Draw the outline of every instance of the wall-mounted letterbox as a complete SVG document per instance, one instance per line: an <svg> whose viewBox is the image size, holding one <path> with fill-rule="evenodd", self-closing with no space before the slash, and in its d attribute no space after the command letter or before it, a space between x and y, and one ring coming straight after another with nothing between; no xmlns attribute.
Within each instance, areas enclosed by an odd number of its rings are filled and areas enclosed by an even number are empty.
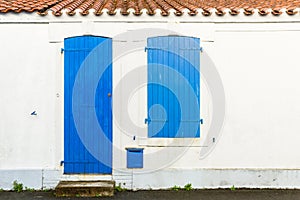
<svg viewBox="0 0 300 200"><path fill-rule="evenodd" d="M127 168L143 168L143 148L126 148L127 152Z"/></svg>

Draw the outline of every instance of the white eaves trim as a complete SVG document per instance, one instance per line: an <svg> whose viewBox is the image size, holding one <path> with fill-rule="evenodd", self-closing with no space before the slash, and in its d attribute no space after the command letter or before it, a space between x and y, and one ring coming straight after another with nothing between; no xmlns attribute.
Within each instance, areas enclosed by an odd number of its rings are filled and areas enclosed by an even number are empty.
<svg viewBox="0 0 300 200"><path fill-rule="evenodd" d="M63 10L61 16L54 16L51 10L48 10L48 14L44 16L39 15L37 12L31 13L10 13L0 14L0 23L37 23L60 22L80 22L84 21L105 22L125 22L123 23L132 22L140 23L145 22L152 22L165 23L169 22L180 23L245 23L259 23L296 22L300 22L300 10L299 8L295 10L299 12L294 15L290 15L286 14L286 9L281 9L282 14L278 16L274 16L274 15L270 13L266 16L262 16L258 13L258 9L254 9L254 14L247 16L243 13L245 9L239 9L239 15L233 16L229 13L229 9L223 10L226 14L222 16L218 16L215 8L209 11L213 13L209 16L202 15L203 10L198 8L198 14L194 16L191 16L188 14L189 10L185 8L183 15L179 16L174 15L175 10L170 10L169 16L162 16L160 10L156 10L156 14L152 16L148 15L146 9L141 10L142 15L138 16L133 15L134 11L135 10L131 9L128 10L129 14L128 16L121 15L121 10L117 9L115 15L111 15L107 14L107 9L103 9L103 13L100 17L93 14L95 10L93 9L89 10L89 14L85 16L80 15L81 10L77 9L75 15L71 16L67 15L67 10Z"/></svg>

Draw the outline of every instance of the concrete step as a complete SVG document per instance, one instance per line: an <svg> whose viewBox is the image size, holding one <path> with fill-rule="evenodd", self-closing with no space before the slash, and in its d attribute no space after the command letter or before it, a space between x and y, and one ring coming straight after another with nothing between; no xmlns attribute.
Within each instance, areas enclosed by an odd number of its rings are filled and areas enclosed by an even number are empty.
<svg viewBox="0 0 300 200"><path fill-rule="evenodd" d="M112 196L114 195L114 191L115 183L114 181L62 181L56 186L55 190L56 196L61 197L93 197L108 196Z"/></svg>

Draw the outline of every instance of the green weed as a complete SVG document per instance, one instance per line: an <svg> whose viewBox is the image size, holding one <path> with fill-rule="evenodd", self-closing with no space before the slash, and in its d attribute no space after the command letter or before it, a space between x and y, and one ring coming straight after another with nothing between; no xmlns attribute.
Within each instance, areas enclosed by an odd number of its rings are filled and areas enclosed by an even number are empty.
<svg viewBox="0 0 300 200"><path fill-rule="evenodd" d="M25 187L25 190L28 191L32 192L36 190L32 188Z"/></svg>
<svg viewBox="0 0 300 200"><path fill-rule="evenodd" d="M232 186L231 186L230 190L233 191L237 190L236 189L234 185Z"/></svg>
<svg viewBox="0 0 300 200"><path fill-rule="evenodd" d="M23 191L23 184L21 183L19 183L15 180L13 183L13 190L17 192L18 192L18 193Z"/></svg>
<svg viewBox="0 0 300 200"><path fill-rule="evenodd" d="M184 190L189 191L193 189L192 186L192 185L193 184L189 183L184 186Z"/></svg>
<svg viewBox="0 0 300 200"><path fill-rule="evenodd" d="M176 185L171 188L171 189L175 191L177 191L181 189L179 186Z"/></svg>
<svg viewBox="0 0 300 200"><path fill-rule="evenodd" d="M115 191L119 192L126 191L126 189L121 187L121 185L117 185L119 186L115 186Z"/></svg>

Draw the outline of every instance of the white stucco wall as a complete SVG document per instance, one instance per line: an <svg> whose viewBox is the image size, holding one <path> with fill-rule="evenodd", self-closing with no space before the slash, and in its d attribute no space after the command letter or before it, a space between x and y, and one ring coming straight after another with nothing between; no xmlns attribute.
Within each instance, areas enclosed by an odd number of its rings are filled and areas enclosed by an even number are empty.
<svg viewBox="0 0 300 200"><path fill-rule="evenodd" d="M0 138L1 143L0 158L0 169L41 168L52 168L55 162L55 158L56 146L61 146L55 142L55 103L56 97L55 93L56 81L56 66L51 53L50 45L48 39L48 24L1 24L0 28L1 52L1 96L1 110L2 116L0 122L1 131ZM36 111L36 116L31 115L32 111Z"/></svg>
<svg viewBox="0 0 300 200"><path fill-rule="evenodd" d="M298 122L300 118L300 96L299 79L300 69L298 64L300 23L297 15L288 22L289 16L283 16L283 23L278 23L278 17L272 17L259 23L244 23L258 17L237 18L238 23L228 23L231 19L226 17L223 21L215 17L216 24L205 19L206 23L199 23L193 18L191 24L188 17L184 23L174 17L168 22L160 21L160 18L147 18L137 23L126 23L125 19L112 22L111 18L102 19L89 17L82 22L78 16L61 18L48 17L40 19L36 14L22 19L23 23L14 23L18 20L14 14L5 18L1 15L0 28L1 57L0 90L2 94L0 101L0 188L10 189L13 180L18 180L27 186L36 188L54 187L57 181L64 179L113 179L129 188L164 188L192 183L194 187L228 187L232 185L239 187L293 187L300 188L299 173L300 160L298 154L297 143L300 139ZM63 144L63 56L60 51L65 37L89 34L117 38L114 42L113 84L115 89L125 75L138 67L146 64L146 52L142 49L127 53L125 46L136 42L140 46L146 46L146 38L138 33L141 38L128 36L128 31L133 33L142 28L158 28L177 32L183 35L199 37L204 51L201 55L201 59L205 58L204 53L212 59L221 78L225 93L225 120L222 130L215 143L204 144L211 121L213 109L211 94L203 75L201 81L201 117L205 122L201 127L201 136L188 148L180 140L175 142L175 146L169 148L167 139L156 140L140 139L147 135L144 120L146 116L146 86L132 93L128 109L132 122L144 128L143 132L124 134L124 127L114 118L113 133L114 154L113 159L113 176L62 176ZM144 170L126 170L126 147L144 147ZM204 158L200 158L200 152L204 147L213 150ZM121 98L114 97L114 104L124 104ZM124 48L124 54L118 58L118 48ZM124 112L113 111L122 119ZM145 73L139 75L139 79L147 78ZM30 115L34 110L38 115ZM173 157L176 151L180 156ZM126 83L122 83L122 87L126 87ZM138 139L133 140L134 134Z"/></svg>

